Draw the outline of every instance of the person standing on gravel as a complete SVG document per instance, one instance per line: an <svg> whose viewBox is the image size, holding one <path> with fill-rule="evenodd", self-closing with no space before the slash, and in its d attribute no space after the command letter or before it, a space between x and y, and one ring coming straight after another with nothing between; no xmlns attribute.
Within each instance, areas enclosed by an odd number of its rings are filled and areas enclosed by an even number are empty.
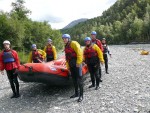
<svg viewBox="0 0 150 113"><path fill-rule="evenodd" d="M45 58L46 58L46 54L43 50L39 49L38 50L36 44L32 44L31 48L32 46L32 50L29 54L28 63L33 63L31 62L36 63L40 63L44 62Z"/></svg>
<svg viewBox="0 0 150 113"><path fill-rule="evenodd" d="M5 69L10 83L11 88L13 92L13 96L12 94L11 98L16 98L20 97L19 90L19 84L17 76L18 76L17 71L18 73L18 69L20 65L19 56L18 58L18 54L14 49L13 51L10 47L10 42L7 40L6 39L3 43L4 47L4 49L0 54L0 70L3 76L4 74L3 70Z"/></svg>
<svg viewBox="0 0 150 113"><path fill-rule="evenodd" d="M103 54L102 52L96 44L93 44L90 37L86 37L84 40L86 45L83 51L84 51L83 57L86 64L87 64L89 72L90 72L91 80L92 81L92 85L89 86L89 88L95 87L95 78L96 80L96 86L95 90L98 90L99 86L99 79L100 81L99 76L99 71L100 61L102 65L103 64L104 64Z"/></svg>
<svg viewBox="0 0 150 113"><path fill-rule="evenodd" d="M111 52L110 54L109 48L106 42L106 39L104 37L102 40L103 49L104 47L103 55L105 63L105 70L106 74L110 74L108 72L108 59L107 52L110 56L111 58Z"/></svg>
<svg viewBox="0 0 150 113"><path fill-rule="evenodd" d="M75 94L74 94L69 98L72 98L79 97L77 101L80 102L83 100L83 87L82 72L82 68L83 54L79 43L75 41L71 41L71 38L69 34L63 34L62 37L63 40L65 45L65 49L66 63L67 67L71 74L75 90ZM80 92L78 92L78 87L79 89Z"/></svg>
<svg viewBox="0 0 150 113"><path fill-rule="evenodd" d="M91 34L92 43L96 44L100 49L103 53L103 47L101 41L96 38L97 34L96 31L92 31ZM101 66L99 66L99 72L100 78L100 82L102 82L101 78L102 74L101 70Z"/></svg>
<svg viewBox="0 0 150 113"><path fill-rule="evenodd" d="M47 62L54 60L58 59L57 58L57 54L55 46L52 45L52 40L50 39L48 39L47 44L44 49L44 50L46 53L46 58Z"/></svg>

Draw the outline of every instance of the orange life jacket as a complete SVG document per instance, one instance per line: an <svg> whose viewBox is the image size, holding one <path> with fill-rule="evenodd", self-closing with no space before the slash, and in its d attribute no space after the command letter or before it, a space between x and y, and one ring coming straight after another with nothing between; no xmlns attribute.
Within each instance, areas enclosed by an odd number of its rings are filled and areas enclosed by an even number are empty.
<svg viewBox="0 0 150 113"><path fill-rule="evenodd" d="M77 58L77 56L76 52L72 49L70 45L72 43L70 42L65 46L65 50L66 60L70 61L72 58Z"/></svg>

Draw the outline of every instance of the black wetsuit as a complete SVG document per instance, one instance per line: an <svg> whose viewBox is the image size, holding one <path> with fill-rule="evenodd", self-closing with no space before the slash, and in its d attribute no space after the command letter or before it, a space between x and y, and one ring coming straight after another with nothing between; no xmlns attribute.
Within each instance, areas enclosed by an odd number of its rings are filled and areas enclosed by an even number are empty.
<svg viewBox="0 0 150 113"><path fill-rule="evenodd" d="M79 96L83 96L83 85L82 72L82 64L80 67L76 67L76 61L77 60L71 59L75 61L73 61L74 63L74 65L70 64L69 63L72 78L73 79L73 83L75 88L75 95L78 95L78 87L79 89L79 93L80 91Z"/></svg>
<svg viewBox="0 0 150 113"><path fill-rule="evenodd" d="M8 78L11 86L11 88L13 92L14 96L17 96L15 95L19 96L19 86L18 77L17 79L18 74L14 72L17 70L15 69L11 70L7 70L7 72L6 70Z"/></svg>
<svg viewBox="0 0 150 113"><path fill-rule="evenodd" d="M47 62L53 61L54 59L54 57L51 57L47 56Z"/></svg>
<svg viewBox="0 0 150 113"><path fill-rule="evenodd" d="M71 43L72 42L68 42L65 47L65 53L66 59L69 65L70 70L73 82L75 90L75 94L70 97L70 98L74 98L79 96L78 102L82 101L83 97L83 81L82 77L83 79L82 74L82 63L78 68L76 65L77 61L77 57L76 52L72 49L70 45ZM78 89L79 87L79 91Z"/></svg>
<svg viewBox="0 0 150 113"><path fill-rule="evenodd" d="M104 48L103 55L105 63L105 70L107 74L108 72L108 57L107 53L110 54L107 44L103 44L103 50Z"/></svg>

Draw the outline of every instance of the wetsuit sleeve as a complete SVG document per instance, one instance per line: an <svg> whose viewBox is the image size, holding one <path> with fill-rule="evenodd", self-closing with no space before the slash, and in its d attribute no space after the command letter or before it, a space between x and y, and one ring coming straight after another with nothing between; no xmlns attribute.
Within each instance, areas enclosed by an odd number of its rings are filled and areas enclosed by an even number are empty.
<svg viewBox="0 0 150 113"><path fill-rule="evenodd" d="M69 65L67 61L66 60L66 65L67 69L69 69Z"/></svg>
<svg viewBox="0 0 150 113"><path fill-rule="evenodd" d="M29 54L28 63L32 63L32 50Z"/></svg>
<svg viewBox="0 0 150 113"><path fill-rule="evenodd" d="M75 53L76 51L77 57L77 64L81 64L83 60L83 53L80 47L80 44L78 43L79 42L73 41L71 43L71 48L74 49Z"/></svg>
<svg viewBox="0 0 150 113"><path fill-rule="evenodd" d="M100 48L102 52L104 51L101 41L97 39L97 44L99 48Z"/></svg>
<svg viewBox="0 0 150 113"><path fill-rule="evenodd" d="M48 47L45 46L43 51L46 52L46 48Z"/></svg>
<svg viewBox="0 0 150 113"><path fill-rule="evenodd" d="M4 65L2 55L2 51L0 54L0 70L3 71L4 69Z"/></svg>
<svg viewBox="0 0 150 113"><path fill-rule="evenodd" d="M99 47L98 46L94 44L93 47L93 49L97 51L99 60L102 62L104 62L103 54Z"/></svg>
<svg viewBox="0 0 150 113"><path fill-rule="evenodd" d="M109 46L107 46L108 54L111 55L110 51Z"/></svg>
<svg viewBox="0 0 150 113"><path fill-rule="evenodd" d="M42 56L45 60L46 57L46 52L42 50L38 49L38 51Z"/></svg>
<svg viewBox="0 0 150 113"><path fill-rule="evenodd" d="M83 61L85 61L85 55L84 54L85 48L84 46L83 53Z"/></svg>
<svg viewBox="0 0 150 113"><path fill-rule="evenodd" d="M18 53L15 51L13 51L14 56L16 65L17 65L17 68L19 68L20 64L20 59L19 61Z"/></svg>
<svg viewBox="0 0 150 113"><path fill-rule="evenodd" d="M55 46L53 46L52 49L54 57L54 60L58 59L57 58L57 54Z"/></svg>

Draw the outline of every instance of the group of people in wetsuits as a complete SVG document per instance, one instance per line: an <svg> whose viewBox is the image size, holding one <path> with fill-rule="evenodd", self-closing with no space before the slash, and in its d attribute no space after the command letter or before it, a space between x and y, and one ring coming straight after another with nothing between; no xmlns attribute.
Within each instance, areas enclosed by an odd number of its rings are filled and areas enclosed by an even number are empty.
<svg viewBox="0 0 150 113"><path fill-rule="evenodd" d="M103 65L105 62L105 70L108 75L108 59L107 52L111 57L107 43L105 38L102 39L102 42L96 38L97 33L94 31L91 32L91 37L87 37L84 39L85 45L85 47L82 52L82 50L80 45L77 41L73 41L71 40L71 36L68 34L63 34L62 37L65 46L64 47L65 54L66 58L66 65L68 70L72 77L75 93L69 98L73 98L78 97L78 102L81 102L83 99L83 88L82 69L82 65L86 63L90 74L92 84L88 87L90 88L95 87L95 91L99 89L99 83L102 82L101 77L101 67L100 63ZM11 43L7 40L3 42L4 48L4 49L0 54L0 70L2 74L4 74L3 70L5 69L10 83L13 94L10 98L17 98L20 96L19 91L19 84L17 78L17 72L20 65L20 63L17 52L16 51L11 49L10 44ZM48 38L47 44L44 49L45 50L37 49L36 44L32 44L32 51L30 52L28 62L39 63L43 63L41 62L46 61L48 62L57 59L57 54L56 49L54 45L52 45L52 40Z"/></svg>
<svg viewBox="0 0 150 113"><path fill-rule="evenodd" d="M52 45L52 41L53 40L49 39L47 40L47 44L44 48L44 50L38 49L37 48L36 44L32 44L31 49L32 47L32 50L29 54L28 63L33 63L31 62L36 63L42 63L44 61L50 62L48 61L56 60L57 58L57 54L55 46Z"/></svg>

